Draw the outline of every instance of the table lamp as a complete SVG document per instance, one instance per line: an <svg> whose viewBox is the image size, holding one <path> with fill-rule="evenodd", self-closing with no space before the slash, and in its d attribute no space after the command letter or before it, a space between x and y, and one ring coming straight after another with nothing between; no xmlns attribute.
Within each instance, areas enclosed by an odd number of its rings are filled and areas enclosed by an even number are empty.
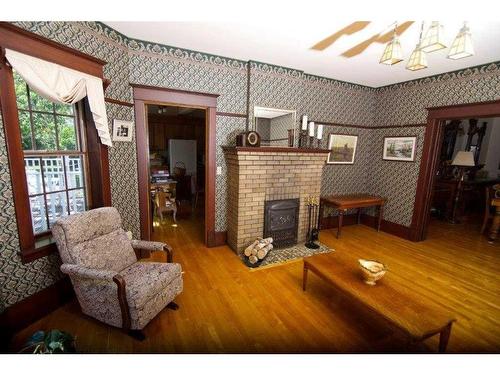
<svg viewBox="0 0 500 375"><path fill-rule="evenodd" d="M452 165L459 167L460 171L455 197L451 221L453 223L458 223L456 215L458 209L459 203L464 177L465 167L475 167L474 157L474 153L470 151L458 151L453 160L451 164Z"/></svg>

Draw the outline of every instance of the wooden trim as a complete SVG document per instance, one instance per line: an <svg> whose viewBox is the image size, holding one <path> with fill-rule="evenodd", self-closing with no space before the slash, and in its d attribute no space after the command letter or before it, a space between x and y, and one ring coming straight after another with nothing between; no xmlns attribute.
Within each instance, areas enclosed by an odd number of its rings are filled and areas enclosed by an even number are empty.
<svg viewBox="0 0 500 375"><path fill-rule="evenodd" d="M7 341L12 334L24 328L53 311L74 298L74 292L69 277L65 277L48 287L10 306L4 311L0 317L0 331L7 336Z"/></svg>
<svg viewBox="0 0 500 375"><path fill-rule="evenodd" d="M268 153L275 153L279 152L286 153L302 153L309 154L313 153L318 154L326 154L330 153L330 150L309 148L303 148L281 147L244 147L226 146L222 146L224 151L233 152L245 152Z"/></svg>
<svg viewBox="0 0 500 375"><path fill-rule="evenodd" d="M104 101L110 103L124 106L129 107L134 107L134 104L132 103L119 100L111 98L106 97Z"/></svg>
<svg viewBox="0 0 500 375"><path fill-rule="evenodd" d="M217 94L209 93L192 91L169 88L152 86L131 83L130 86L134 87L134 93L137 92L138 93L137 97L140 98L140 93L146 93L151 90L153 90L157 92L162 91L169 93L169 95L180 94L180 95L185 94L192 96L194 95L199 96L215 98L216 99L221 95ZM134 94L134 98L136 97Z"/></svg>
<svg viewBox="0 0 500 375"><path fill-rule="evenodd" d="M205 148L206 160L205 183L205 190L206 194L205 205L205 242L208 247L216 246L215 238L210 235L215 232L215 203L216 159L216 107L209 107L206 112L206 121Z"/></svg>
<svg viewBox="0 0 500 375"><path fill-rule="evenodd" d="M213 238L214 238L213 244L214 248L216 246L222 246L226 244L227 242L227 232L225 231L221 232L214 232Z"/></svg>
<svg viewBox="0 0 500 375"><path fill-rule="evenodd" d="M388 233L407 240L411 240L410 232L410 228L399 224L384 220L382 220L381 225L381 231ZM327 216L322 218L320 225L321 230L333 229L337 231L338 223L338 216L336 215L334 216ZM361 214L361 224L374 228L376 230L378 222L378 218L367 214ZM357 223L357 214L350 214L348 215L344 215L342 224L343 226L356 225Z"/></svg>
<svg viewBox="0 0 500 375"><path fill-rule="evenodd" d="M128 331L131 326L131 318L128 304L126 294L126 284L123 276L117 274L113 277L113 281L117 284L117 295L120 307L122 319L122 328Z"/></svg>
<svg viewBox="0 0 500 375"><path fill-rule="evenodd" d="M139 201L141 232L141 238L149 241L151 224L149 190L149 145L146 106L148 104L157 104L194 107L206 110L206 143L205 147L206 157L205 186L206 195L205 204L205 244L210 247L215 245L215 206L216 152L216 115L217 95L210 94L206 96L200 93L192 93L185 91L139 85L133 85L136 131Z"/></svg>
<svg viewBox="0 0 500 375"><path fill-rule="evenodd" d="M493 117L500 116L500 100L492 101L428 108L428 118L421 160L413 213L412 222L410 228L410 237L412 241L421 241L426 238L428 221L430 216L430 207L432 199L432 189L441 146L442 130L442 126L443 120L468 118Z"/></svg>
<svg viewBox="0 0 500 375"><path fill-rule="evenodd" d="M30 32L6 22L0 22L0 47L11 49L38 58L51 62L101 78L103 78L103 67L107 62L86 54Z"/></svg>
<svg viewBox="0 0 500 375"><path fill-rule="evenodd" d="M216 112L216 115L219 116L233 117L244 118L248 118L248 116L249 115L240 113L222 112Z"/></svg>
<svg viewBox="0 0 500 375"><path fill-rule="evenodd" d="M33 233L33 229L30 212L30 207L29 198L22 145L13 75L11 67L7 65L5 59L0 59L0 103L3 120L6 145L11 178L12 189L20 247L23 250L31 252L35 251L35 239Z"/></svg>
<svg viewBox="0 0 500 375"><path fill-rule="evenodd" d="M342 127L350 128L363 129L373 129L371 130L380 129L405 128L416 127L424 127L427 125L425 124L411 124L403 125L405 124L391 125L375 126L371 126L352 124L345 124L329 122L322 121L310 120L316 124L320 124L322 125Z"/></svg>

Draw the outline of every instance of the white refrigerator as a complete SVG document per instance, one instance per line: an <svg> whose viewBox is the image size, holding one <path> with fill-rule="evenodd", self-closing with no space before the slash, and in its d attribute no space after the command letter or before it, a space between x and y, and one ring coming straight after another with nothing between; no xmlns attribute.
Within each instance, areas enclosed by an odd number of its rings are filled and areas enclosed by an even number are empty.
<svg viewBox="0 0 500 375"><path fill-rule="evenodd" d="M197 166L197 144L196 140L170 139L168 144L169 152L170 168L170 172L172 175L177 162L179 162L185 165L187 175L196 176Z"/></svg>

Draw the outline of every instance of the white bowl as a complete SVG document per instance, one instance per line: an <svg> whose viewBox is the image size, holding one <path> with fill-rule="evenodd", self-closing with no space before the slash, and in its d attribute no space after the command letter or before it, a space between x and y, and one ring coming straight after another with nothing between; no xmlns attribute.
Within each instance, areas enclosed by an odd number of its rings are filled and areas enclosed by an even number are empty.
<svg viewBox="0 0 500 375"><path fill-rule="evenodd" d="M365 283L369 285L376 285L376 281L380 279L386 274L387 268L384 264L375 260L358 259L362 271Z"/></svg>

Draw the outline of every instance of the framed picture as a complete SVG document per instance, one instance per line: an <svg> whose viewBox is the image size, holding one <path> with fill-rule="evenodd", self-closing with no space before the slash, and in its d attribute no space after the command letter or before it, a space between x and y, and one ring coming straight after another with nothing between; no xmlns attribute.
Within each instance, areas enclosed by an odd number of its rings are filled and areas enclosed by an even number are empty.
<svg viewBox="0 0 500 375"><path fill-rule="evenodd" d="M133 128L134 124L133 121L129 121L114 119L113 122L113 141L131 142L132 140L132 136Z"/></svg>
<svg viewBox="0 0 500 375"><path fill-rule="evenodd" d="M383 160L404 161L408 161L413 162L415 159L415 154L417 138L416 136L406 136L402 137L384 137Z"/></svg>
<svg viewBox="0 0 500 375"><path fill-rule="evenodd" d="M327 161L328 164L353 164L355 156L358 136L354 135L330 134L329 137L328 148L330 151Z"/></svg>

